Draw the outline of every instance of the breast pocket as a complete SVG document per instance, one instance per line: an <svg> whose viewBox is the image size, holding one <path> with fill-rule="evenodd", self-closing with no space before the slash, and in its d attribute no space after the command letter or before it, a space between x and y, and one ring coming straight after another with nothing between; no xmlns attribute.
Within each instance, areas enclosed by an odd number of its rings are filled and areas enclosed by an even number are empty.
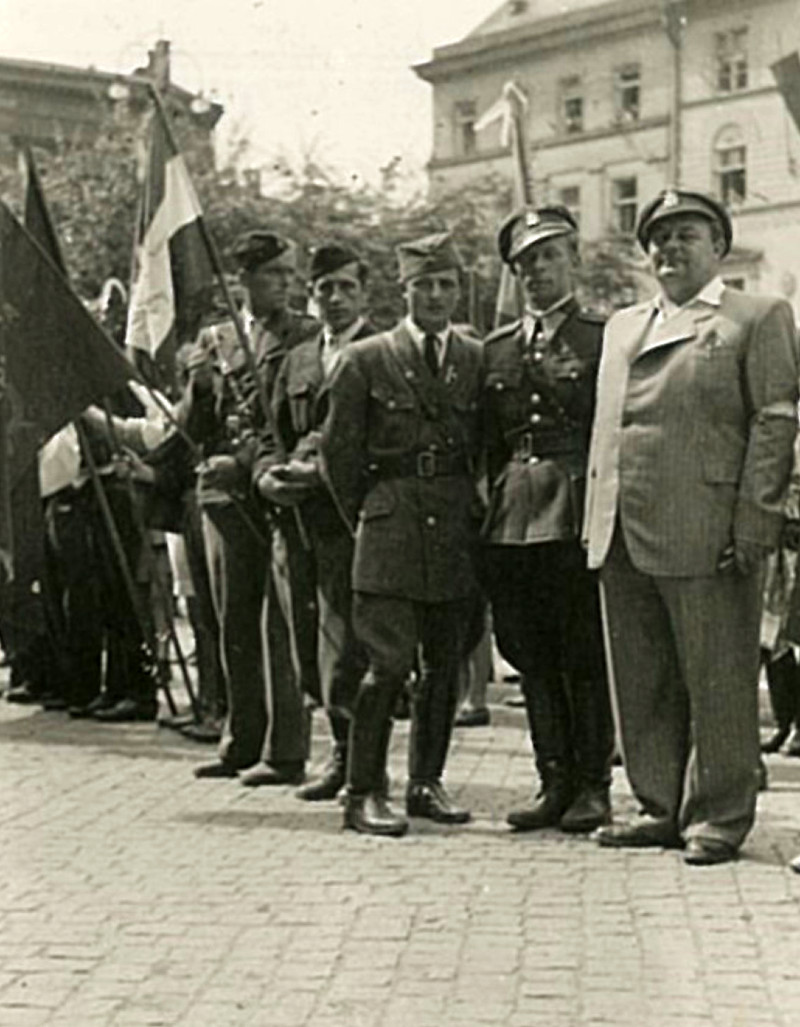
<svg viewBox="0 0 800 1027"><path fill-rule="evenodd" d="M404 389L383 383L375 383L370 387L371 415L374 423L371 427L371 443L382 449L406 449L413 445L413 429L415 418L415 404L414 397Z"/></svg>
<svg viewBox="0 0 800 1027"><path fill-rule="evenodd" d="M498 368L487 373L485 380L484 393L490 413L494 414L503 430L516 426L519 420L523 416L521 396L522 368Z"/></svg>

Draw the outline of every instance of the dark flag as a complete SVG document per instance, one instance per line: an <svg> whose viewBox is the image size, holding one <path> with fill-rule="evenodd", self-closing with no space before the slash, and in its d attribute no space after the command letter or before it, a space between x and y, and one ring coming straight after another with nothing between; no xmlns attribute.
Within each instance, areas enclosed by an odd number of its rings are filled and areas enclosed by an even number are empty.
<svg viewBox="0 0 800 1027"><path fill-rule="evenodd" d="M800 57L796 51L771 64L771 68L779 90L796 127L800 130Z"/></svg>
<svg viewBox="0 0 800 1027"><path fill-rule="evenodd" d="M60 269L0 200L0 353L5 353L6 401L9 405L8 439L9 443L9 480L12 488L47 439L91 404L122 387L136 371L86 310Z"/></svg>
<svg viewBox="0 0 800 1027"><path fill-rule="evenodd" d="M60 245L44 195L37 167L31 149L26 147L23 153L26 175L26 185L24 219L25 228L52 260L65 277L68 276Z"/></svg>
<svg viewBox="0 0 800 1027"><path fill-rule="evenodd" d="M147 129L146 152L135 249L134 266L126 336L126 347L139 368L152 385L169 392L175 384L175 353L181 343L196 336L200 319L210 302L214 278L213 268L202 224L202 213L187 167L173 140L160 103L156 100Z"/></svg>

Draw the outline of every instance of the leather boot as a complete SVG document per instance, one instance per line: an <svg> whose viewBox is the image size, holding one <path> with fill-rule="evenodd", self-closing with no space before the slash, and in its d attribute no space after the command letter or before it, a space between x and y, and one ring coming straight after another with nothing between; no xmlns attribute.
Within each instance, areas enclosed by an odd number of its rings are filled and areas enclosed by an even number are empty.
<svg viewBox="0 0 800 1027"><path fill-rule="evenodd" d="M392 810L383 794L379 792L372 792L365 795L348 795L345 803L344 828L362 833L388 837L400 837L408 831L408 822L406 818Z"/></svg>
<svg viewBox="0 0 800 1027"><path fill-rule="evenodd" d="M573 789L571 768L554 761L540 767L542 786L531 805L510 811L507 816L507 823L517 831L532 831L559 825L573 798Z"/></svg>
<svg viewBox="0 0 800 1027"><path fill-rule="evenodd" d="M573 743L575 750L577 795L560 822L561 829L569 833L588 833L611 822L610 787L614 745L614 730L608 688L604 678L593 680L584 680L572 683L572 702Z"/></svg>
<svg viewBox="0 0 800 1027"><path fill-rule="evenodd" d="M776 661L769 661L768 655L765 655L765 669L771 705L776 726L775 730L761 746L762 753L769 754L778 752L787 740L797 713L798 671L793 654L790 651Z"/></svg>
<svg viewBox="0 0 800 1027"><path fill-rule="evenodd" d="M326 801L335 799L345 784L346 776L346 749L338 744L334 746L331 757L321 775L300 788L296 792L297 797L305 801Z"/></svg>
<svg viewBox="0 0 800 1027"><path fill-rule="evenodd" d="M408 756L409 776L410 781L437 782L442 777L454 724L459 694L459 681L456 667L452 675L423 673L413 687L411 701L411 721Z"/></svg>

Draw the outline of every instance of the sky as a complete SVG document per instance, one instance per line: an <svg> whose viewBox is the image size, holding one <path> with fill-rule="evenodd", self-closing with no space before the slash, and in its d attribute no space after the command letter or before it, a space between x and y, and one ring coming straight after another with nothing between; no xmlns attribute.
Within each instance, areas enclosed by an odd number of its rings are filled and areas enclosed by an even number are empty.
<svg viewBox="0 0 800 1027"><path fill-rule="evenodd" d="M501 4L496 0L224 0L0 0L0 55L125 72L145 63L147 51L159 37L172 41L172 79L184 87L214 96L227 109L218 132L223 154L230 138L243 135L251 141L250 164L257 165L280 153L295 161L310 152L344 174L375 180L377 169L399 154L408 174L420 173L430 153L432 131L429 87L410 70L410 65L429 59L434 47L462 38Z"/></svg>

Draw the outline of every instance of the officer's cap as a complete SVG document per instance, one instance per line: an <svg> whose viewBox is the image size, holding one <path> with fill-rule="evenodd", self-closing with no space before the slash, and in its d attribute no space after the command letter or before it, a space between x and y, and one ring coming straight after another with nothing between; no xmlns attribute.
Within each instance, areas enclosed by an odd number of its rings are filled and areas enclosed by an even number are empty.
<svg viewBox="0 0 800 1027"><path fill-rule="evenodd" d="M667 188L642 208L637 225L636 236L642 248L647 250L652 229L660 221L671 216L687 214L699 215L719 225L724 239L724 247L723 256L729 252L732 242L732 225L729 213L721 203L712 197L701 193L675 188Z"/></svg>
<svg viewBox="0 0 800 1027"><path fill-rule="evenodd" d="M359 256L354 250L347 246L335 243L321 245L315 249L312 256L309 274L309 278L313 282L326 275L331 274L350 264L357 263L361 269L363 265Z"/></svg>
<svg viewBox="0 0 800 1027"><path fill-rule="evenodd" d="M284 267L294 270L296 266L296 251L291 241L273 232L259 229L244 233L235 242L231 253L241 269L251 271L260 266L267 264L278 267Z"/></svg>
<svg viewBox="0 0 800 1027"><path fill-rule="evenodd" d="M462 270L462 262L453 238L449 232L440 232L398 245L396 249L399 266L400 279L404 283L418 276L450 270Z"/></svg>
<svg viewBox="0 0 800 1027"><path fill-rule="evenodd" d="M566 207L558 205L535 208L527 206L514 211L502 224L498 233L498 246L502 260L511 265L525 249L548 238L566 235L577 232L578 227L574 218Z"/></svg>

